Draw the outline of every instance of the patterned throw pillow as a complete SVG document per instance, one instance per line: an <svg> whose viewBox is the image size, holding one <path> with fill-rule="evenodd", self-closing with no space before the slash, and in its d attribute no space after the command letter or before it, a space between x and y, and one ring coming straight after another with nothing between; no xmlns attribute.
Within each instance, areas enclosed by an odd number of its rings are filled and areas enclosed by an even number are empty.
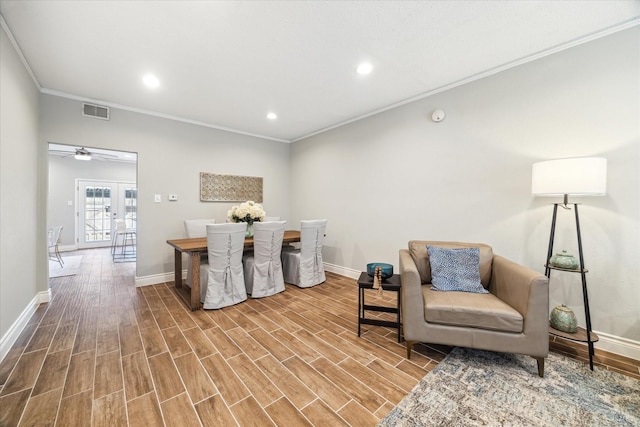
<svg viewBox="0 0 640 427"><path fill-rule="evenodd" d="M432 281L432 289L439 291L458 291L478 293L489 293L482 285L479 270L479 247L467 248L457 248L451 249L427 245L427 250L431 267Z"/></svg>

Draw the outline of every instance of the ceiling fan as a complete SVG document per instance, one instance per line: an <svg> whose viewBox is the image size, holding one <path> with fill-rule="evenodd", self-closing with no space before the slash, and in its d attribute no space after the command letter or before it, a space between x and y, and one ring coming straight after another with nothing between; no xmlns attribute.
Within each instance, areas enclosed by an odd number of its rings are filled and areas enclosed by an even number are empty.
<svg viewBox="0 0 640 427"><path fill-rule="evenodd" d="M102 152L90 151L83 147L70 147L72 146L61 148L57 147L49 150L49 153L53 155L59 156L64 158L72 156L77 160L82 160L86 161L94 159L99 160L117 160L119 155Z"/></svg>

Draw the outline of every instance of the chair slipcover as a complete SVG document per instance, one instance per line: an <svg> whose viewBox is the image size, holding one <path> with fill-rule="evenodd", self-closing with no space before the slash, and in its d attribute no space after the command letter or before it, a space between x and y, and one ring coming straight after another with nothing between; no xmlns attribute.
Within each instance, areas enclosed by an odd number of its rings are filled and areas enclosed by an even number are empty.
<svg viewBox="0 0 640 427"><path fill-rule="evenodd" d="M190 220L184 220L185 233L187 238L194 238L205 237L207 236L206 225L215 223L215 219L194 219ZM188 255L187 264L187 284L190 288L192 283L191 276L192 258ZM200 258L201 270L207 268L207 254L202 254Z"/></svg>
<svg viewBox="0 0 640 427"><path fill-rule="evenodd" d="M277 221L281 221L281 218L279 217L274 217L276 216L271 217L267 216L268 217L265 217L263 222L270 222Z"/></svg>
<svg viewBox="0 0 640 427"><path fill-rule="evenodd" d="M299 287L310 287L322 283L326 280L323 264L322 255L322 249L327 220L324 219L320 220L301 220L301 236L300 249L286 250L282 250L282 255L284 278L285 282L296 285Z"/></svg>
<svg viewBox="0 0 640 427"><path fill-rule="evenodd" d="M201 301L205 309L215 309L233 305L246 300L247 296L245 287L242 260L245 236L247 224L243 222L239 223L211 224L206 225L209 264L207 269L201 269Z"/></svg>
<svg viewBox="0 0 640 427"><path fill-rule="evenodd" d="M244 255L243 259L246 291L254 298L264 297L276 294L285 290L281 258L282 245L284 234L286 221L273 221L269 222L255 222L253 225L254 237L254 250Z"/></svg>

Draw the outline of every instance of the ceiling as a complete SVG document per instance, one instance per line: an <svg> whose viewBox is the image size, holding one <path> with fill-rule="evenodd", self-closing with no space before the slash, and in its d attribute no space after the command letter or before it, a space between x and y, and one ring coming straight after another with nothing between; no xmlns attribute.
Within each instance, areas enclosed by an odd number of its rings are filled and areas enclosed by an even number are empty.
<svg viewBox="0 0 640 427"><path fill-rule="evenodd" d="M282 141L291 142L569 47L640 23L640 0L515 1L84 1L1 1L0 6L2 17L43 92ZM144 74L155 73L161 84L154 90L141 84ZM355 73L356 66L365 60L373 65L373 71L365 76ZM268 111L278 114L277 120L266 119Z"/></svg>

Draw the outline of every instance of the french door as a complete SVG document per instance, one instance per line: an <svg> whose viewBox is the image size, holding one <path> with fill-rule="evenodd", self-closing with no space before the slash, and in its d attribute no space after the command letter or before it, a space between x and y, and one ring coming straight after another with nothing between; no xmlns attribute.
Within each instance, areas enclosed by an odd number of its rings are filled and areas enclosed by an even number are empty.
<svg viewBox="0 0 640 427"><path fill-rule="evenodd" d="M78 229L77 238L79 248L91 248L109 246L115 229L115 219L123 218L128 229L135 229L137 225L137 193L136 184L131 182L95 181L77 180Z"/></svg>

